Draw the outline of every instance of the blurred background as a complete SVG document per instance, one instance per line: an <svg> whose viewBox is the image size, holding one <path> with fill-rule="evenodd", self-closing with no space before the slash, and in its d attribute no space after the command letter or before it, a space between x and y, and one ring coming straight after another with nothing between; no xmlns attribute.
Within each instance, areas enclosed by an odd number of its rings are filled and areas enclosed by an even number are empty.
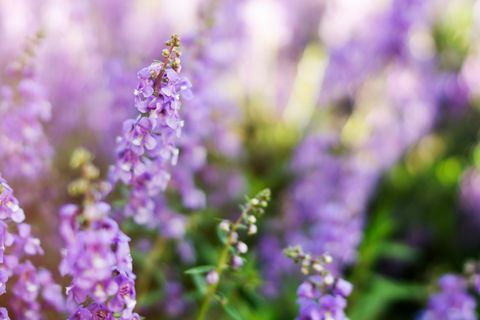
<svg viewBox="0 0 480 320"><path fill-rule="evenodd" d="M480 59L480 1L468 0L182 0L170 1L136 0L0 0L0 67L2 71L27 51L37 80L52 110L41 126L50 147L44 171L18 172L7 151L0 153L0 171L12 184L47 252L40 262L55 272L58 281L66 283L56 272L59 260L58 207L67 200L66 185L76 176L68 168L68 158L77 146L89 147L105 176L114 158L115 137L121 133L123 121L135 114L133 91L137 84L137 70L159 58L165 41L173 32L182 36L183 72L193 83L194 99L183 104L185 126L180 145L180 158L158 214L159 224L152 230L126 220L122 227L131 238L137 279L138 312L150 319L192 319L203 279L183 274L186 268L215 261L219 245L214 229L219 217L235 217L244 194L252 194L265 187L272 188L273 201L260 225L259 235L251 240L246 267L224 288L241 319L293 319L297 314L296 289L303 279L299 271L282 253L282 247L299 244L316 255L327 251L335 258L334 270L355 284L347 311L352 320L395 319L414 319L424 307L430 293L436 290L436 278L447 272L461 273L465 262L478 258L480 246L480 158L479 129ZM214 308L211 319L231 319L222 310ZM0 137L13 131L0 119ZM1 72L0 83L8 83L8 71ZM0 149L9 144L0 138Z"/></svg>

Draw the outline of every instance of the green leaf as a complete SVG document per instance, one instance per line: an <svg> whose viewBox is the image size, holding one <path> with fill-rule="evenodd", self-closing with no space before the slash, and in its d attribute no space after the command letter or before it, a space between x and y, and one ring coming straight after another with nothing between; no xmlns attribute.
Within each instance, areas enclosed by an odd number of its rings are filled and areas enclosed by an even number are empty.
<svg viewBox="0 0 480 320"><path fill-rule="evenodd" d="M217 235L220 240L222 244L227 244L227 235L225 231L220 228L220 223L218 223L216 227L216 229Z"/></svg>
<svg viewBox="0 0 480 320"><path fill-rule="evenodd" d="M206 294L207 290L207 284L205 278L206 277L201 276L198 274L193 274L193 281L197 290L197 292L201 295L199 296L203 296Z"/></svg>
<svg viewBox="0 0 480 320"><path fill-rule="evenodd" d="M227 303L223 303L221 304L223 308L230 317L235 320L242 320L242 318L238 311L233 307Z"/></svg>
<svg viewBox="0 0 480 320"><path fill-rule="evenodd" d="M409 283L403 283L377 275L372 278L371 284L366 293L362 295L360 299L350 311L348 314L351 319L361 320L376 319L381 319L382 313L388 308L391 303L398 301L423 301L427 294L426 287L422 285Z"/></svg>
<svg viewBox="0 0 480 320"><path fill-rule="evenodd" d="M396 242L385 242L380 245L380 255L384 257L391 258L399 261L406 262L410 262L415 260L418 256L418 251L415 249L405 244Z"/></svg>
<svg viewBox="0 0 480 320"><path fill-rule="evenodd" d="M214 269L216 267L212 265L202 265L204 266L199 266L192 268L189 269L184 272L186 274L201 274L206 273Z"/></svg>
<svg viewBox="0 0 480 320"><path fill-rule="evenodd" d="M142 307L146 307L151 306L158 303L158 301L161 301L163 297L163 288L161 288L156 290L148 292L142 299L139 303Z"/></svg>

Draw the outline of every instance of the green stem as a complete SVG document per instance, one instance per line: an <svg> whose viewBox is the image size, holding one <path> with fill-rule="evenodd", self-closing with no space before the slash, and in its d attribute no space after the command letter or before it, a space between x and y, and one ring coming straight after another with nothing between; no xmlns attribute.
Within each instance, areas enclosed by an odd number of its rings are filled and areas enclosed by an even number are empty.
<svg viewBox="0 0 480 320"><path fill-rule="evenodd" d="M153 248L150 252L146 259L145 267L138 282L138 287L140 294L139 301L139 305L141 305L149 289L151 280L156 264L162 253L165 245L165 238L158 236L155 241Z"/></svg>
<svg viewBox="0 0 480 320"><path fill-rule="evenodd" d="M209 286L205 297L201 305L197 319L198 320L204 320L206 317L211 301L215 295L224 269L225 264L228 262L228 256L229 246L225 245L222 251L217 265L215 269L218 275L218 282Z"/></svg>
<svg viewBox="0 0 480 320"><path fill-rule="evenodd" d="M212 300L215 295L221 280L221 277L225 269L228 262L229 254L229 249L232 244L230 241L230 235L227 239L227 242L224 246L222 250L217 264L214 271L218 273L218 280L216 283L209 285L207 292L203 301L200 307L198 315L196 320L205 320ZM252 208L252 207L249 203L243 210L239 217L231 227L229 235L236 232L243 218Z"/></svg>

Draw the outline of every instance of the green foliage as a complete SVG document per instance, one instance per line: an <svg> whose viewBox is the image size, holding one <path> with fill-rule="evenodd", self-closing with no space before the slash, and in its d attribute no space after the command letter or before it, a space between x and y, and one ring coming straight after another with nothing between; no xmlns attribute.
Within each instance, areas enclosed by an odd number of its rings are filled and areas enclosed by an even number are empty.
<svg viewBox="0 0 480 320"><path fill-rule="evenodd" d="M189 269L185 271L185 274L203 274L208 272L214 269L216 267L212 265L205 265L203 266L199 266L192 268Z"/></svg>

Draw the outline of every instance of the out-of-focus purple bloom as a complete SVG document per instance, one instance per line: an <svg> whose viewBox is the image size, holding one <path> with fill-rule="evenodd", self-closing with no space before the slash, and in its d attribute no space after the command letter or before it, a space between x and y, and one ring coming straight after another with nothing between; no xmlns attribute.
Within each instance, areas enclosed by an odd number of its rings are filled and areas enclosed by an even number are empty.
<svg viewBox="0 0 480 320"><path fill-rule="evenodd" d="M229 73L234 72L236 66L234 62L241 51L243 24L241 17L243 1L228 0L216 3L214 8L207 4L200 4L198 15L204 25L198 32L187 37L184 61L185 69L189 77L195 85L195 98L185 104L189 111L185 113L185 127L179 142L180 153L179 162L172 172L172 185L180 193L184 206L191 209L198 209L204 207L207 202L211 203L215 197L231 200L229 193L224 193L225 189L223 183L219 193L213 188L217 185L206 179L200 179L209 189L209 200L202 190L196 186L196 177L209 170L222 170L207 163L207 154L233 161L240 153L240 139L235 130L235 125L241 116L240 111L231 93L227 88ZM228 180L231 173L226 170L220 173Z"/></svg>
<svg viewBox="0 0 480 320"><path fill-rule="evenodd" d="M467 293L467 283L462 277L451 274L446 274L438 280L440 291L430 297L427 308L420 317L421 320L455 320L459 319L466 320L477 320L475 299Z"/></svg>
<svg viewBox="0 0 480 320"><path fill-rule="evenodd" d="M0 308L0 319L5 320L10 320L10 318L9 318L7 309L3 308Z"/></svg>
<svg viewBox="0 0 480 320"><path fill-rule="evenodd" d="M13 65L8 75L6 75L0 83L0 164L6 178L10 180L28 179L34 180L46 174L49 170L53 151L49 143L43 128L43 124L50 119L50 104L46 98L45 90L37 81L30 67Z"/></svg>
<svg viewBox="0 0 480 320"><path fill-rule="evenodd" d="M323 87L324 93L330 98L337 98L355 93L359 86L371 75L375 73L391 60L396 59L400 60L409 59L412 51L409 47L409 37L412 29L416 24L429 23L425 13L425 0L393 0L387 9L378 13L367 14L363 17L364 22L355 28L351 37L344 42L332 44L329 49L329 62L326 72ZM326 24L328 29L328 20Z"/></svg>
<svg viewBox="0 0 480 320"><path fill-rule="evenodd" d="M339 142L334 136L326 135L325 136L309 137L298 148L293 164L294 169L301 178L292 191L292 199L291 206L286 215L288 229L286 237L288 243L298 243L307 251L317 254L328 252L332 255L337 266L341 266L352 263L356 258L356 248L362 237L363 211L368 199L369 191L372 187L372 179L348 157L335 154L335 150Z"/></svg>
<svg viewBox="0 0 480 320"><path fill-rule="evenodd" d="M354 108L346 113L339 126L332 129L342 133L308 133L295 152L292 163L292 170L297 179L289 193L284 221L275 223L274 229L282 230L282 243L297 243L314 254L329 252L335 259L334 269L339 271L356 260L357 247L362 237L365 211L378 180L404 153L433 127L445 107L464 105L469 100L469 93L461 77L453 73L444 73L436 63L434 52L415 47L413 39L419 31L430 32L432 24L426 10L429 3L422 0L402 1L393 0L380 11L366 17L365 23L360 28L353 28L353 34L336 43L327 43L329 57L323 88L330 102L335 102L337 98L349 97ZM279 250L265 250L264 261L279 261L273 255L281 255ZM279 264L266 266L265 270L276 270L281 274ZM268 271L264 272L268 279L277 273ZM279 279L266 282L268 286L277 284Z"/></svg>
<svg viewBox="0 0 480 320"><path fill-rule="evenodd" d="M25 215L13 193L11 188L4 179L0 177L0 295L8 292L13 294L7 300L18 319L42 319L40 312L44 306L41 302L41 298L47 305L60 311L64 310L65 306L60 286L54 282L50 273L44 269L39 269L31 263L28 257L43 254L39 239L32 237L30 226L24 222ZM12 277L17 281L8 289ZM3 309L0 314L6 319L9 319Z"/></svg>
<svg viewBox="0 0 480 320"><path fill-rule="evenodd" d="M186 306L186 302L183 296L183 289L180 283L176 282L167 282L165 292L166 299L163 303L166 313L171 317L177 317L182 314L185 310Z"/></svg>

